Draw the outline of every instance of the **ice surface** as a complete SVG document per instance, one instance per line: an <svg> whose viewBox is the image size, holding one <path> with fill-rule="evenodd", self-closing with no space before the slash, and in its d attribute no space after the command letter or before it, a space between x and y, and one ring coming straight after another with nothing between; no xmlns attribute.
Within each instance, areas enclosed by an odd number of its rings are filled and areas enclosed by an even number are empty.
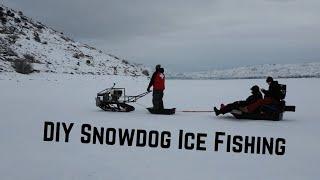
<svg viewBox="0 0 320 180"><path fill-rule="evenodd" d="M167 179L180 180L234 179L238 180L257 179L288 179L292 180L311 179L318 179L320 175L318 165L320 160L319 129L319 108L320 96L316 93L320 92L320 79L281 79L280 82L288 85L287 103L298 107L295 113L285 113L283 121L276 122L270 121L237 120L228 115L219 117L215 117L213 113L185 113L179 112L172 116L150 115L145 108L151 105L151 95L144 97L134 104L136 111L129 113L115 113L102 111L95 106L94 98L97 92L116 83L118 87L126 87L128 95L134 95L145 91L148 83L148 79L116 76L75 76L55 75L57 76L35 77L23 76L10 80L6 79L0 80L0 116L0 152L1 156L0 165L1 180L31 179L35 180L106 179L147 179L160 180ZM175 137L180 129L191 132L208 133L207 143L208 151L195 151L179 150L174 146L178 143L173 138L172 147L168 149L142 147L113 146L94 144L80 144L80 126L83 122L99 127L105 127L154 130L169 130ZM213 106L245 98L248 94L251 86L256 84L266 88L265 80L167 80L164 102L166 107L176 107L177 111L186 110L211 110ZM215 131L223 131L231 135L278 137L287 139L285 156L228 153L221 151L215 152L210 145L213 140L213 136ZM43 142L43 121L66 122L74 122L75 126L71 134L69 143Z"/></svg>

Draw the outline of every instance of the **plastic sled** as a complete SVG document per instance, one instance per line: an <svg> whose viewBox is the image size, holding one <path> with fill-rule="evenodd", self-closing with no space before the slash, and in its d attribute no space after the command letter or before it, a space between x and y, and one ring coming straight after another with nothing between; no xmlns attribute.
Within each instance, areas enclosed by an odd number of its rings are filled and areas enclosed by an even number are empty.
<svg viewBox="0 0 320 180"><path fill-rule="evenodd" d="M167 109L157 110L154 109L150 107L151 108L147 108L148 111L152 114L157 114L170 115L175 114L176 108Z"/></svg>
<svg viewBox="0 0 320 180"><path fill-rule="evenodd" d="M279 105L266 105L261 107L257 112L253 113L246 113L242 112L239 110L233 110L231 113L235 118L240 119L244 119L263 120L268 120L279 121L283 119L283 115L285 111L295 112L295 106L287 106L285 105L285 101L281 101Z"/></svg>

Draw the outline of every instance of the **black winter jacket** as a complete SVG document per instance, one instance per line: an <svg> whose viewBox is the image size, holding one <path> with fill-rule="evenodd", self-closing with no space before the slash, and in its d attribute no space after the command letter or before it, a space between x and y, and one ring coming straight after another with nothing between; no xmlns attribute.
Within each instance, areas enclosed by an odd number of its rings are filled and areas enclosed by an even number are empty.
<svg viewBox="0 0 320 180"><path fill-rule="evenodd" d="M280 99L281 93L280 84L279 86L278 81L274 81L269 85L269 89L267 90L262 90L262 91L265 95L265 97L270 97L274 99L274 100L278 100L278 102L281 98Z"/></svg>
<svg viewBox="0 0 320 180"><path fill-rule="evenodd" d="M246 103L249 104L253 103L258 100L261 99L263 99L263 97L261 93L262 92L255 92L246 99Z"/></svg>

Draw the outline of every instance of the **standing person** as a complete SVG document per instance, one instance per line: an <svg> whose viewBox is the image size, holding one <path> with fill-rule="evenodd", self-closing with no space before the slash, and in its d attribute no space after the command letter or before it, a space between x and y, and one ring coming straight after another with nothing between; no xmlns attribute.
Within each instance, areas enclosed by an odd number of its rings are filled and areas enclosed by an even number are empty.
<svg viewBox="0 0 320 180"><path fill-rule="evenodd" d="M158 72L159 72L159 70L161 67L161 65L159 64L155 66L155 71L151 77L147 90L148 92L152 91L150 89L153 85L153 84Z"/></svg>
<svg viewBox="0 0 320 180"><path fill-rule="evenodd" d="M216 116L220 115L221 114L225 114L230 112L235 109L240 109L238 108L243 107L255 102L263 98L262 94L261 94L259 86L255 85L252 87L251 88L251 94L246 100L242 101L236 101L236 102L225 105L222 104L220 109L217 109L215 106L214 109Z"/></svg>
<svg viewBox="0 0 320 180"><path fill-rule="evenodd" d="M153 100L152 98L153 105L153 109L158 110L163 110L164 108L163 102L163 98L165 86L165 80L164 69L159 65L156 66L156 70L153 74L148 87L146 91L150 92L150 88L153 87Z"/></svg>
<svg viewBox="0 0 320 180"><path fill-rule="evenodd" d="M264 94L264 99L259 100L245 107L239 109L241 110L241 111L250 113L255 111L260 107L264 105L266 105L274 103L279 103L281 98L281 91L280 86L278 83L278 81L274 81L272 77L267 77L266 82L269 86L268 90L262 89L262 91Z"/></svg>

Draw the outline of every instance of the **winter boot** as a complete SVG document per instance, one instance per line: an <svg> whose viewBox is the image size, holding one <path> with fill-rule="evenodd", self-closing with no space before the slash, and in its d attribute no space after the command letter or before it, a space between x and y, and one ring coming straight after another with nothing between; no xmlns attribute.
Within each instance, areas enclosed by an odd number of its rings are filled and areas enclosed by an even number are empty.
<svg viewBox="0 0 320 180"><path fill-rule="evenodd" d="M219 110L215 107L214 106L214 111L216 116L217 116L221 114L220 111L221 110Z"/></svg>

